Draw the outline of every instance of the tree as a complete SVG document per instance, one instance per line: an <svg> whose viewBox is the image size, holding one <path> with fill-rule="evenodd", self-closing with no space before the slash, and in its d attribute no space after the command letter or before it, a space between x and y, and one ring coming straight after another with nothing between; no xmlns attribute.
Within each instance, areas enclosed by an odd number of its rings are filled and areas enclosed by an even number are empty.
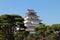
<svg viewBox="0 0 60 40"><path fill-rule="evenodd" d="M43 37L45 37L45 33L47 26L46 28L45 24L41 24L41 25L35 28L36 34L37 39Z"/></svg>
<svg viewBox="0 0 60 40"><path fill-rule="evenodd" d="M45 25L43 24L35 28L36 34L36 38L39 39L37 38L42 39L45 37L49 38L47 39L50 40L48 39L53 40L59 40L60 35L59 37L60 33L60 24L47 25Z"/></svg>
<svg viewBox="0 0 60 40"><path fill-rule="evenodd" d="M53 24L49 26L48 25L46 32L47 35L49 36L50 40L59 40L59 36L60 32L59 34L60 30L60 24Z"/></svg>
<svg viewBox="0 0 60 40"><path fill-rule="evenodd" d="M1 15L0 18L0 27L2 31L3 34L1 35L5 37L2 38L6 38L3 40L14 40L14 30L15 32L14 28L16 27L16 24L21 26L21 27L25 28L23 22L24 19L20 16L18 15L13 15L3 14L5 15ZM18 22L18 23L17 24L17 22Z"/></svg>

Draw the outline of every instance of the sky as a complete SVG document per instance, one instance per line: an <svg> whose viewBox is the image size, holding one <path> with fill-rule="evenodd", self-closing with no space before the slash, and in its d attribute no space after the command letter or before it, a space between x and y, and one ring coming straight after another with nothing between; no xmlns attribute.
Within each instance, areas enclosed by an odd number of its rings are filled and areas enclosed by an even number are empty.
<svg viewBox="0 0 60 40"><path fill-rule="evenodd" d="M0 15L5 14L15 14L19 15L23 17L27 14L25 14L27 10L28 9L32 9L36 11L38 16L40 16L40 19L43 21L41 22L48 25L55 24L60 24L60 0L0 0Z"/></svg>

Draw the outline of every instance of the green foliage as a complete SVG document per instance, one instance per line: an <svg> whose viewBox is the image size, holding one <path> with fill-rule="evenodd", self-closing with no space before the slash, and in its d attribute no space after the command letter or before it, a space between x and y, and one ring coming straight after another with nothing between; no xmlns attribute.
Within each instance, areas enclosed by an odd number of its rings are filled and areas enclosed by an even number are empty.
<svg viewBox="0 0 60 40"><path fill-rule="evenodd" d="M51 40L57 40L58 39L59 40L59 36L57 36L60 34L60 33L59 29L60 31L60 24L55 24L48 26L50 25L43 25L45 24L40 25L40 26L35 28L36 34L35 34L37 39L38 36L38 39L40 34L42 37L46 37L51 36L49 37L50 39ZM59 34L57 32L55 35L54 31L55 32L58 31L59 33Z"/></svg>
<svg viewBox="0 0 60 40"><path fill-rule="evenodd" d="M31 40L31 35L28 35L27 38L27 40Z"/></svg>
<svg viewBox="0 0 60 40"><path fill-rule="evenodd" d="M20 31L22 32L19 31L17 32L16 32L14 36L15 36L15 40L23 40L24 35L24 31Z"/></svg>
<svg viewBox="0 0 60 40"><path fill-rule="evenodd" d="M17 25L21 25L21 27L24 26L23 21L24 20L21 16L17 15L14 15L4 14L5 15L1 15L0 18L0 30L1 28L0 32L1 30L0 34L1 36L0 39L3 40L2 38L4 38L4 40L14 40L14 29L17 22ZM3 34L1 34L1 33L2 33Z"/></svg>

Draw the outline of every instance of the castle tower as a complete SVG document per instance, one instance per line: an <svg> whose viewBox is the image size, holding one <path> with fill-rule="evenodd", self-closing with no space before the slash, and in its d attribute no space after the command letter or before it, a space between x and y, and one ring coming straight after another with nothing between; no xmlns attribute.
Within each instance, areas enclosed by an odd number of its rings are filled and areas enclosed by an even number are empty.
<svg viewBox="0 0 60 40"><path fill-rule="evenodd" d="M39 16L37 16L35 11L33 10L28 9L26 13L26 15L24 19L25 20L24 23L27 28L26 31L30 31L30 34L34 34L36 32L34 30L35 26L39 26L39 23L41 23L41 19L40 21Z"/></svg>

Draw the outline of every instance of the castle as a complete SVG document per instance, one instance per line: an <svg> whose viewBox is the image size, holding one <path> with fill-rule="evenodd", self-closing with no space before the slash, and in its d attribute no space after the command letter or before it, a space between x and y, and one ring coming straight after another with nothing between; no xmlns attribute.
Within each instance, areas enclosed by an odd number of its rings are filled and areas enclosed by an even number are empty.
<svg viewBox="0 0 60 40"><path fill-rule="evenodd" d="M35 28L34 30L35 26L39 26L41 22L41 19L40 21L39 16L37 16L35 11L33 10L28 9L26 13L26 15L24 19L24 25L28 28L25 30L30 32L30 34L35 34Z"/></svg>

